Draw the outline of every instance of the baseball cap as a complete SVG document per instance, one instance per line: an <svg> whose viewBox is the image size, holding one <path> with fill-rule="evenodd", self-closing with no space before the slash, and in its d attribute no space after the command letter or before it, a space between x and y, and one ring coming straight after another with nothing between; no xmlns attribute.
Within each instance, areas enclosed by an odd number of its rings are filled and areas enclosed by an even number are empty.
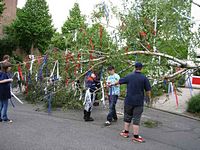
<svg viewBox="0 0 200 150"><path fill-rule="evenodd" d="M135 63L135 68L142 68L143 67L142 63L138 62Z"/></svg>

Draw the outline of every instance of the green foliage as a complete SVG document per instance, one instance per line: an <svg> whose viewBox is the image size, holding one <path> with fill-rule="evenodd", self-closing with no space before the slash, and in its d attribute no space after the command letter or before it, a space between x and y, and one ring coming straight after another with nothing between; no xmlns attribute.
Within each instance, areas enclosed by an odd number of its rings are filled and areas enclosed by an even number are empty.
<svg viewBox="0 0 200 150"><path fill-rule="evenodd" d="M92 25L92 26L88 28L87 33L87 42L88 44L91 37L91 39L95 50L98 50L102 52L110 52L114 47L113 41L112 40L110 36L106 30L106 28L104 28L100 23L96 23Z"/></svg>
<svg viewBox="0 0 200 150"><path fill-rule="evenodd" d="M49 14L49 9L47 4L45 0L27 0L27 1L24 8L17 13L17 17L16 19L9 28L14 32L9 32L13 38L13 35L18 41L20 48L24 49L28 53L30 52L30 48L37 48L42 52L43 52L48 48L49 44L54 32L51 16Z"/></svg>
<svg viewBox="0 0 200 150"><path fill-rule="evenodd" d="M190 39L191 41L192 34L190 31L191 24L189 20L183 17L178 13L184 11L184 16L190 16L191 10L191 2L189 1L159 0L161 1L147 0L142 1L133 3L133 6L128 10L128 14L122 14L120 15L122 23L120 27L121 32L121 38L127 39L127 45L133 49L133 47L138 50L143 50L142 44L151 51L153 51L153 46L156 46L156 48L159 52L163 52L182 59L187 57L187 55ZM155 21L157 15L157 26L156 31L154 31ZM155 38L156 44L154 41ZM177 10L178 12L174 11Z"/></svg>
<svg viewBox="0 0 200 150"><path fill-rule="evenodd" d="M15 41L14 43L13 40L5 36L4 38L0 39L0 58L3 58L4 55L7 54L11 56L12 54L12 52L16 47Z"/></svg>
<svg viewBox="0 0 200 150"><path fill-rule="evenodd" d="M85 16L81 15L81 10L80 12L79 4L77 3L75 3L73 8L70 11L70 15L67 20L64 24L62 28L62 33L66 40L65 47L71 50L72 50L76 49L81 48L83 40L82 42L82 39L83 35L86 28L85 20Z"/></svg>
<svg viewBox="0 0 200 150"><path fill-rule="evenodd" d="M0 17L1 15L2 14L4 9L5 9L5 5L3 1L4 0L0 0Z"/></svg>
<svg viewBox="0 0 200 150"><path fill-rule="evenodd" d="M70 15L62 28L62 33L65 34L72 33L76 30L82 28L86 27L85 26L85 16L81 15L81 13L80 8L78 3L75 3L73 8L72 9L71 11L70 9Z"/></svg>
<svg viewBox="0 0 200 150"><path fill-rule="evenodd" d="M116 50L110 51L110 56L107 64L112 64L116 66L120 70L126 68L133 61L137 61L141 62L145 65L144 69L144 73L150 77L159 81L163 80L163 76L167 75L169 72L170 66L169 68L168 60L164 58L159 59L156 57L142 55L126 56L121 56L124 52L129 51L142 51L146 50L151 51L155 51L168 54L177 58L182 59L186 59L188 55L188 49L191 43L195 43L194 34L190 31L190 27L192 27L192 22L184 16L190 16L191 12L191 1L187 0L186 1L162 0L146 0L138 1L124 0L122 10L114 11L113 12L116 16L122 22L118 28L119 34L119 38L118 43L124 45L121 50L115 51ZM93 17L96 17L96 20L101 20L105 17L104 6L100 4L101 5L96 6L100 9L93 13ZM162 94L164 87L157 86L153 88L153 95L158 96ZM120 76L123 76L127 73L131 72L134 68L128 69ZM157 26L155 31L155 26L155 22Z"/></svg>
<svg viewBox="0 0 200 150"><path fill-rule="evenodd" d="M58 108L69 109L81 109L83 107L83 103L81 99L81 101L76 99L74 96L74 93L70 92L66 92L67 90L68 89L63 89L65 90L60 91L54 95L53 94L52 103L52 107Z"/></svg>
<svg viewBox="0 0 200 150"><path fill-rule="evenodd" d="M195 96L194 96L189 100L188 105L187 111L193 113L200 113L200 94L199 94Z"/></svg>
<svg viewBox="0 0 200 150"><path fill-rule="evenodd" d="M71 82L67 87L66 85L66 79L68 78L72 81L78 76L88 70L95 63L82 63L82 73L80 68L76 71L78 75L75 75L75 70L76 62L78 62L78 54L82 54L81 60L89 60L91 52L87 51L92 49L108 53L108 54L105 58L108 62L95 67L94 70L98 72L101 70L102 66L106 68L109 65L114 65L117 73L126 68L120 75L122 77L133 71L133 67L130 67L134 61L139 61L146 65L145 66L143 72L154 79L163 80L163 76L169 71L168 60L164 59L159 60L155 57L150 56L138 55L127 56L123 55L125 51L144 50L144 47L150 51L154 51L154 45L159 52L166 53L184 60L187 56L190 39L193 40L193 36L189 29L191 25L189 21L177 13L173 8L177 9L180 12L184 12L186 16L189 16L191 3L188 1L180 2L182 1L166 0L155 1L151 0L134 1L136 2L131 5L125 5L124 11L116 12L120 19L122 25L118 27L119 40L114 43L106 30L99 22L103 16L105 17L104 5L99 5L98 12L94 12L92 20L94 25L88 26L86 23L86 19L84 15L82 15L78 4L76 2L70 11L70 15L67 19L62 28L62 33L53 33L53 29L51 23L51 17L48 12L48 7L45 0L28 0L24 8L17 13L17 18L10 27L7 28L8 37L15 43L29 52L31 46L38 48L43 51L50 45L52 47L56 47L62 50L67 50L73 53L73 60L69 60L69 68L66 64L66 56L64 51L47 51L48 57L48 63L44 66L42 80L38 81L35 81L35 76L38 72L40 65L38 65L34 62L33 74L31 76L31 82L28 83L29 91L26 97L28 101L36 103L42 100L46 101L44 88L48 86L48 92L53 92L52 103L53 107L79 108L82 107L82 102L77 100L79 95L74 96L75 91ZM59 60L61 80L55 83L49 83L49 77L55 62L55 60ZM153 86L153 96L158 96L162 94L164 89L163 85ZM154 27L156 13L157 11L157 31L155 36ZM93 58L99 58L104 54L100 55L94 54ZM122 86L122 95L125 95L125 86ZM84 75L80 78L81 86L82 86ZM121 47L117 47L118 44L125 44ZM26 74L28 74L28 70L26 68ZM127 4L128 0L124 0Z"/></svg>
<svg viewBox="0 0 200 150"><path fill-rule="evenodd" d="M68 87L67 85L66 87L66 78L70 76L71 76L71 81L74 80L74 67L70 68L69 71L66 71L66 65L64 51L61 51L49 50L45 53L48 55L47 65L46 63L42 71L42 76L37 76L39 77L37 81L35 79L39 72L40 67L41 69L42 63L38 64L38 62L34 62L32 75L30 75L30 79L27 78L28 82L28 92L25 92L26 100L31 103L40 103L43 101L44 106L48 106L47 105L48 94L52 93L52 107L55 108L59 107L60 108L62 107L66 109L68 108L73 109L81 108L82 106L82 101L79 101L79 93L76 94L78 95L74 95L75 91L73 88L73 83L69 83ZM55 60L59 60L59 67L61 79L54 82L50 79L50 76L53 70L55 62ZM24 73L25 71L28 76L29 72L25 66L22 67ZM53 75L56 75L56 68L55 71Z"/></svg>
<svg viewBox="0 0 200 150"><path fill-rule="evenodd" d="M53 47L58 48L62 50L66 50L66 46L64 45L66 45L65 41L65 37L61 34L57 32L55 32L51 40L51 47Z"/></svg>

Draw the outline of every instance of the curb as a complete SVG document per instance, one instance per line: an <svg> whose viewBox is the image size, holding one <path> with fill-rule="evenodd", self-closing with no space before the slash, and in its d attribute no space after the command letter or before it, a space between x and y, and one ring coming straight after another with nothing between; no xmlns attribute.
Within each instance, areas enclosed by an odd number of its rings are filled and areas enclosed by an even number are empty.
<svg viewBox="0 0 200 150"><path fill-rule="evenodd" d="M153 107L145 106L147 108L159 111L171 114L183 117L191 119L198 121L200 121L200 118L191 116L190 115L175 113L177 112L172 112L165 110L164 110L157 108Z"/></svg>

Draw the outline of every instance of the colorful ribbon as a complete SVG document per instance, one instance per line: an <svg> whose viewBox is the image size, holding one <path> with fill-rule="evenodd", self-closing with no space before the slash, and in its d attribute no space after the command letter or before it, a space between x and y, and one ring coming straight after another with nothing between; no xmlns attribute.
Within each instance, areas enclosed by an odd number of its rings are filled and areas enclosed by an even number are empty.
<svg viewBox="0 0 200 150"><path fill-rule="evenodd" d="M178 107L179 104L178 99L177 91L175 85L176 84L173 84L174 92L176 100L176 106Z"/></svg>
<svg viewBox="0 0 200 150"><path fill-rule="evenodd" d="M46 64L48 59L47 55L46 54L43 59L43 62L38 72L38 79L40 79L40 82L43 78L43 69Z"/></svg>
<svg viewBox="0 0 200 150"><path fill-rule="evenodd" d="M51 109L52 105L51 107L52 98L52 94L51 92L48 96L47 101L48 99L48 114L51 114Z"/></svg>
<svg viewBox="0 0 200 150"><path fill-rule="evenodd" d="M18 72L20 76L21 80L24 80L23 73L22 75L22 70L20 65L18 65Z"/></svg>
<svg viewBox="0 0 200 150"><path fill-rule="evenodd" d="M193 89L191 80L190 75L187 80L189 89L190 91L191 96L193 96Z"/></svg>

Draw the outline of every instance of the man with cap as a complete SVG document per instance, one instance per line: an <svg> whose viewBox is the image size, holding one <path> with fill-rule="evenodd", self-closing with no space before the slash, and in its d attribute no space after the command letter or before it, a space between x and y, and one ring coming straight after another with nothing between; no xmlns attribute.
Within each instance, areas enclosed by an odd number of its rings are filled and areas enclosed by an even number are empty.
<svg viewBox="0 0 200 150"><path fill-rule="evenodd" d="M125 77L120 79L118 83L115 84L127 84L127 92L125 100L124 109L124 130L119 134L123 137L128 138L129 136L129 130L131 122L133 122L133 141L142 142L144 142L144 139L140 136L139 135L139 130L140 120L143 112L144 100L144 91L146 91L146 96L149 100L150 99L151 93L151 87L149 81L146 76L141 73L143 66L141 63L137 62L136 64L135 62L135 71L131 73Z"/></svg>

